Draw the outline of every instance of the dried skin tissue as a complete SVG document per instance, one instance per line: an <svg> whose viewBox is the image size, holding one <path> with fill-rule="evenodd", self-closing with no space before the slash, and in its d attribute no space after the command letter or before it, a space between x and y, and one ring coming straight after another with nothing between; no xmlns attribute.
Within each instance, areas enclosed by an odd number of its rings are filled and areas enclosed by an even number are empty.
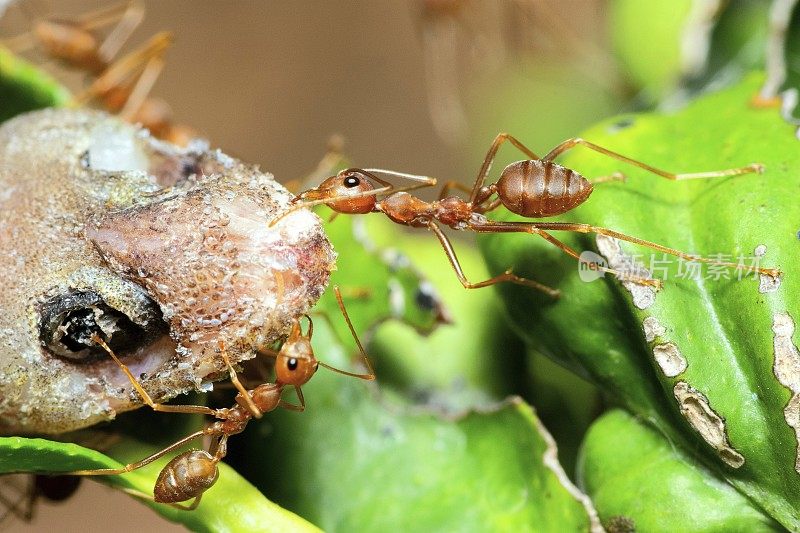
<svg viewBox="0 0 800 533"><path fill-rule="evenodd" d="M89 333L100 331L154 398L164 400L225 374L217 346L223 341L232 360L239 361L253 357L258 349L284 336L291 318L307 311L323 293L336 258L316 216L301 209L269 229L269 219L287 206L292 196L269 175L200 144L183 150L153 139L145 132L97 111L47 110L20 116L0 126L0 356L0 433L58 433L86 427L142 404L120 369L88 340Z"/></svg>

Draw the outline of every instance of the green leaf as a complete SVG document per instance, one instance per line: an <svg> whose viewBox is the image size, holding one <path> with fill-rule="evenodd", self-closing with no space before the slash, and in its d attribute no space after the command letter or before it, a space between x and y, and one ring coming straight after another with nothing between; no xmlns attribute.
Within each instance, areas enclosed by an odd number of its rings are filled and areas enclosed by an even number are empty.
<svg viewBox="0 0 800 533"><path fill-rule="evenodd" d="M0 47L0 122L27 111L48 107L65 105L70 99L69 91L43 71Z"/></svg>
<svg viewBox="0 0 800 533"><path fill-rule="evenodd" d="M218 482L207 492L198 508L191 512L179 510L169 506L142 500L167 519L184 525L194 531L252 531L262 529L264 524L270 524L271 531L318 531L311 524L269 501L254 487L225 464L220 464L220 474ZM25 472L39 472L54 473L82 469L105 468L119 468L122 464L103 454L71 443L57 442L36 438L9 437L0 439L0 473ZM104 481L115 487L151 494L155 480L160 470L172 456L144 468L122 475L102 477ZM122 450L116 450L127 461L138 460L159 449L126 440Z"/></svg>
<svg viewBox="0 0 800 533"><path fill-rule="evenodd" d="M682 0L667 2L656 0L611 0L607 20L612 47L630 81L645 94L639 94L639 100L656 101L675 89L679 83L697 88L712 84L720 78L730 79L750 70L764 67L764 51L767 46L768 13L771 2L763 0L733 0L720 3L719 13L708 22L700 21L700 15L714 8L711 4ZM708 46L705 71L693 73L684 72L688 52L682 49L687 29L691 24L710 25L707 42L693 42L688 47L692 54L700 53L704 46ZM787 42L790 46L795 40L792 33ZM680 79L689 75L692 79Z"/></svg>
<svg viewBox="0 0 800 533"><path fill-rule="evenodd" d="M318 524L327 531L456 530L467 524L477 530L586 531L590 523L586 507L561 483L566 477L555 462L552 442L530 408L518 399L484 412L470 412L451 420L414 407L380 389L371 388L365 383L321 370L305 388L306 412L271 412L268 423L253 424L236 456L252 458L246 473L273 499ZM341 364L345 356L340 349L329 348L325 359ZM331 335L326 325L322 324L314 339Z"/></svg>
<svg viewBox="0 0 800 533"><path fill-rule="evenodd" d="M746 532L783 531L782 527L766 516L745 497L686 453L673 446L665 436L622 410L612 410L596 421L589 430L581 452L581 483L594 502L603 523L608 530L627 519L638 531L657 532L690 531L697 533L706 532Z"/></svg>
<svg viewBox="0 0 800 533"><path fill-rule="evenodd" d="M633 115L609 120L584 133L585 139L676 173L712 170L763 162L766 173L674 183L581 147L570 153L564 164L592 178L624 169L629 181L601 184L584 205L558 220L591 223L699 255L727 254L735 262L740 254L748 262L765 246L761 266L779 266L786 272L777 291L761 293L758 280L752 277L714 280L715 271L705 268L699 280L678 277L679 260L667 258L666 284L651 306L641 310L632 301L630 292L610 277L587 284L579 280L577 262L533 235L491 235L480 241L494 273L513 266L516 272L561 288L563 296L557 303L517 287L500 287L510 314L519 330L533 346L595 381L612 400L657 425L666 435L698 457L790 530L800 528L800 475L796 470L798 438L790 424L797 425L797 401L800 360L792 323L800 317L797 298L800 245L797 235L800 162L794 129L783 122L776 110L753 109L747 104L760 86L761 76L752 76L738 86L703 98L674 115ZM655 354L671 353L673 345L689 366L676 375L656 362ZM559 233L566 243L580 250L598 250L594 236ZM625 255L637 254L649 266L651 249L622 244ZM644 321L664 327L653 339L645 340ZM779 355L779 372L774 371L776 349ZM498 211L495 218L513 218Z"/></svg>
<svg viewBox="0 0 800 533"><path fill-rule="evenodd" d="M338 285L341 289L347 310L357 332L366 333L389 319L400 321L422 334L429 334L439 326L446 312L437 293L404 253L397 249L380 246L371 239L359 218L350 216L339 216L325 225L325 231L338 254L336 271L332 273L330 286ZM333 290L328 290L315 307L315 311L326 314L334 326L342 342L350 342L351 335L341 315ZM323 219L330 218L331 210L322 207L318 212Z"/></svg>
<svg viewBox="0 0 800 533"><path fill-rule="evenodd" d="M423 339L408 325L393 321L381 325L368 347L377 367L382 386L391 385L411 399L422 400L449 410L460 410L500 399L520 390L521 368L524 364L522 344L510 330L498 295L490 290L467 290L460 283L435 236L423 229L409 234L383 217L370 217L369 232L379 244L389 243L401 250L416 264L425 265L425 274L440 294L453 323L443 325ZM489 277L479 252L469 244L456 242L455 246L464 271L471 280L480 281Z"/></svg>

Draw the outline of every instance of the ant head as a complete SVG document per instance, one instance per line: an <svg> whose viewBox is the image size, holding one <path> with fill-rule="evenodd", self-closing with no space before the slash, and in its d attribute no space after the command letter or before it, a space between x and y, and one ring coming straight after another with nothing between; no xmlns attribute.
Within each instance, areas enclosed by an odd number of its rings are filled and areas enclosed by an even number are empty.
<svg viewBox="0 0 800 533"><path fill-rule="evenodd" d="M284 385L301 386L308 382L317 370L319 364L314 354L310 340L313 333L313 326L309 318L309 328L306 334L302 334L299 319L294 319L290 334L277 355L275 369L277 382Z"/></svg>
<svg viewBox="0 0 800 533"><path fill-rule="evenodd" d="M364 170L352 168L340 172L336 175L326 179L318 186L299 195L293 202L317 201L325 204L335 211L347 214L363 214L371 212L375 208L376 198L375 194L369 194L376 189L369 179L373 177Z"/></svg>

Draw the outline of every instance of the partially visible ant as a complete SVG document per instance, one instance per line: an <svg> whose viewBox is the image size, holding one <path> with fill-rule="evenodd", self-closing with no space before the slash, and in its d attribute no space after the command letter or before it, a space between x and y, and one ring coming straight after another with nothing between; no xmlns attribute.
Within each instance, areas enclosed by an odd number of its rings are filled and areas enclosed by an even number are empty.
<svg viewBox="0 0 800 533"><path fill-rule="evenodd" d="M275 382L261 384L247 391L239 380L222 342L219 347L222 358L229 372L232 382L239 392L232 407L219 409L196 405L165 405L154 402L125 365L98 334L94 334L93 341L107 352L125 373L146 404L158 412L207 414L218 420L203 429L187 436L148 457L120 468L81 470L68 473L72 475L86 476L123 474L143 467L198 438L209 437L213 439L208 451L195 449L180 453L165 465L155 483L153 496L134 491L128 491L137 496L160 503L166 503L180 509L193 510L199 505L203 493L215 483L218 477L218 464L226 455L228 437L243 432L251 418L259 418L265 413L280 407L295 411L304 411L305 402L301 389L321 366L341 374L365 380L373 380L375 376L372 366L356 333L345 307L338 286L334 288L339 306L368 370L366 374L353 373L338 369L316 359L310 342L313 334L313 323L307 315L308 329L303 334L299 319L294 319L288 336L278 352L266 349L260 351L275 358ZM299 405L281 399L285 387L293 387L299 401ZM193 498L193 503L186 505L180 503Z"/></svg>
<svg viewBox="0 0 800 533"><path fill-rule="evenodd" d="M70 68L86 72L95 78L89 87L73 98L73 105L84 105L94 100L98 101L108 110L133 123L140 123L158 137L177 144L187 144L194 134L190 129L173 123L171 109L165 101L148 96L164 66L164 55L172 40L171 32L159 32L138 49L115 61L116 56L144 18L144 6L139 0L135 0L85 14L73 19L27 15L32 19L31 30L0 42L1 44L17 54L38 47L48 56L61 62ZM101 38L97 31L112 26L105 38ZM27 12L22 2L21 7Z"/></svg>
<svg viewBox="0 0 800 533"><path fill-rule="evenodd" d="M509 269L501 274L477 283L470 282L464 274L451 243L438 224L442 224L457 230L469 230L479 233L504 233L519 232L537 234L589 268L617 275L623 279L659 288L662 281L638 276L587 262L574 250L551 235L549 231L568 231L604 235L647 247L691 261L714 264L778 277L781 270L714 260L686 253L609 229L588 224L565 222L506 222L487 219L484 214L503 206L513 213L530 218L549 217L566 213L586 201L593 190L593 183L623 179L624 175L617 173L596 179L591 182L576 172L554 162L558 156L579 145L671 180L710 178L763 172L762 164L754 164L732 169L694 173L674 174L627 157L580 138L567 139L541 158L511 135L502 132L494 140L484 160L472 190L453 180L445 184L437 201L427 202L406 192L411 189L436 184L431 178L411 177L422 183L401 190L375 175L380 173L406 177L410 176L378 169L347 169L325 180L318 186L302 193L293 200L293 205L270 222L272 226L293 210L324 203L338 213L355 214L381 212L398 224L429 229L437 236L459 280L465 288L473 289L508 281L534 288L556 298L560 291L531 280L517 276ZM529 158L512 163L503 170L498 180L487 186L483 185L499 149L507 140ZM454 187L470 194L468 201L448 194ZM380 185L377 189L370 180Z"/></svg>
<svg viewBox="0 0 800 533"><path fill-rule="evenodd" d="M28 522L32 521L35 515L37 504L42 499L52 502L61 502L73 496L79 487L81 478L67 475L21 474L7 474L0 477L0 481L15 492L15 496L9 496L0 491L0 503L6 510L0 514L0 524L12 517ZM18 486L16 482L21 480L24 486Z"/></svg>

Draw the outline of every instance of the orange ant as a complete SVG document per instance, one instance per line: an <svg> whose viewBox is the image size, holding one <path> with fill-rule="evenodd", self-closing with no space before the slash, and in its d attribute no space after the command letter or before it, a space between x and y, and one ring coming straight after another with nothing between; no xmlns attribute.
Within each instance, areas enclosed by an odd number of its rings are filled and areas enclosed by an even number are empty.
<svg viewBox="0 0 800 533"><path fill-rule="evenodd" d="M0 42L13 52L21 53L37 46L50 57L60 61L69 67L89 73L96 78L89 87L73 99L73 105L82 105L97 99L105 108L132 123L140 123L157 137L179 144L186 144L193 134L189 129L172 123L172 111L165 101L147 96L164 67L164 55L172 40L171 32L159 32L138 49L115 61L117 54L144 18L144 7L140 1L132 1L85 14L75 19L32 17L32 30ZM105 39L100 39L96 31L114 25Z"/></svg>
<svg viewBox="0 0 800 533"><path fill-rule="evenodd" d="M465 276L451 243L438 224L442 224L457 230L467 229L479 233L501 233L522 232L538 235L590 268L617 275L623 279L658 288L662 287L660 280L639 277L587 262L574 250L551 235L549 231L568 231L604 235L644 246L688 260L753 271L776 277L780 275L780 270L713 260L689 254L609 229L588 224L565 222L506 222L487 219L484 215L502 205L512 212L525 217L550 217L568 212L587 200L593 189L593 183L576 172L553 161L559 156L579 144L610 157L633 165L670 180L681 180L730 176L763 171L762 164L753 164L739 168L697 173L673 174L609 150L580 138L567 139L541 158L512 136L502 132L494 140L484 160L472 190L455 181L446 182L437 201L427 202L404 191L435 184L435 180L376 169L347 169L323 181L320 185L297 196L289 209L271 221L272 226L292 210L324 203L338 213L355 214L382 212L392 221L405 226L427 228L437 236L459 280L465 288L472 289L507 281L535 288L553 297L558 297L559 291L529 279L518 277L509 269L503 273L478 283L472 283ZM505 167L497 181L485 187L484 183L499 149L507 140L530 159L515 162ZM377 173L414 178L422 183L399 190L378 177ZM468 201L448 194L451 188L458 188L470 194ZM621 173L595 179L594 183L624 179ZM370 180L382 185L376 189ZM387 195L378 202L378 195Z"/></svg>
<svg viewBox="0 0 800 533"><path fill-rule="evenodd" d="M243 432L251 418L260 418L263 414L279 407L302 412L306 404L300 387L309 381L320 365L341 374L366 380L373 380L375 376L372 366L356 333L345 307L338 287L334 287L339 306L368 370L366 374L353 373L338 369L316 359L310 342L313 334L313 323L308 315L304 315L308 321L308 330L303 334L299 319L294 319L288 337L278 352L267 349L261 350L276 360L275 368L276 378L275 383L263 383L250 390L244 389L226 352L224 343L220 342L219 349L232 381L239 392L231 408L216 409L197 405L165 405L154 402L125 365L98 334L93 334L93 341L107 352L121 368L145 403L155 410L162 412L206 414L218 419L214 423L137 462L118 468L83 470L67 473L71 475L118 475L138 469L198 438L207 437L214 439L208 451L193 449L179 454L166 464L158 476L152 496L129 490L134 495L187 510L194 510L199 504L203 493L215 483L218 477L218 464L226 455L228 437ZM284 401L281 397L285 387L294 387L300 405ZM179 503L193 498L193 502L187 506Z"/></svg>

